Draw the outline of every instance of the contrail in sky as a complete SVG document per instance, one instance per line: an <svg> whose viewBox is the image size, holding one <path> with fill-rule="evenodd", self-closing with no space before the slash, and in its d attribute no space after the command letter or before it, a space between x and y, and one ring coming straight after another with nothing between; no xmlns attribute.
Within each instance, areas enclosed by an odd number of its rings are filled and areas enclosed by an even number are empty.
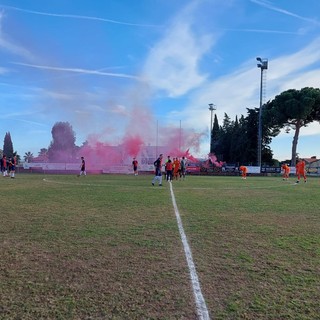
<svg viewBox="0 0 320 320"><path fill-rule="evenodd" d="M12 62L13 64L18 65L35 68L39 69L43 69L57 71L64 71L77 73L88 74L106 76L118 77L123 78L127 78L137 80L142 80L138 77L134 76L125 74L117 73L113 73L103 72L96 70L92 70L76 68L69 68L55 67L38 65L23 63L16 62Z"/></svg>
<svg viewBox="0 0 320 320"><path fill-rule="evenodd" d="M283 34L291 34L299 35L303 34L300 32L296 32L284 31L279 30L261 29L231 29L227 28L222 30L229 31L244 32L248 32L265 33Z"/></svg>
<svg viewBox="0 0 320 320"><path fill-rule="evenodd" d="M249 0L252 2L259 5L267 8L274 11L279 12L283 14L297 18L301 20L307 21L318 25L320 24L319 21L309 18L304 17L281 8L274 6L269 2L261 0Z"/></svg>
<svg viewBox="0 0 320 320"><path fill-rule="evenodd" d="M44 127L48 127L48 125L41 123L33 121L31 121L23 119L15 118L11 118L10 120L18 121L28 123L30 124L39 126Z"/></svg>
<svg viewBox="0 0 320 320"><path fill-rule="evenodd" d="M12 10L19 11L32 14L48 16L64 18L80 19L91 20L110 23L123 25L139 27L158 27L156 28L163 27L158 25L142 24L138 24L125 22L114 20L96 17L91 16L87 16L68 14L60 14L44 12L37 11L24 9L16 7L4 5L1 5L1 7Z"/></svg>

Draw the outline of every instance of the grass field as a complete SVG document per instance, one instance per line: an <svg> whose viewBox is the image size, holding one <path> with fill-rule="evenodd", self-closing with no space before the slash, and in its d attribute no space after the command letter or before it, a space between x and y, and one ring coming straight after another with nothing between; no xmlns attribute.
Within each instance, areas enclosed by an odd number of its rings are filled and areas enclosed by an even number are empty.
<svg viewBox="0 0 320 320"><path fill-rule="evenodd" d="M0 178L1 207L0 212L0 319L198 319L189 273L174 211L169 186L166 182L160 187L151 185L152 176L99 175L83 177L66 175L17 174L16 179ZM245 181L238 177L208 177L190 176L184 181L173 181L173 191L196 268L202 291L211 319L320 319L320 179L310 177L307 184L294 185L295 179L287 182L278 177L249 177Z"/></svg>

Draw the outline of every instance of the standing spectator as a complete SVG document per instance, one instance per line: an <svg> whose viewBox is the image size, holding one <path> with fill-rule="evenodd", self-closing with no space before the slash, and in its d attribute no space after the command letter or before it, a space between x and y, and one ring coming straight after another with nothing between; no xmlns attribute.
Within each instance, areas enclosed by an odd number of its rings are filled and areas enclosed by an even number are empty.
<svg viewBox="0 0 320 320"><path fill-rule="evenodd" d="M86 165L84 157L81 157L80 173L78 176L84 175L85 177L86 175Z"/></svg>
<svg viewBox="0 0 320 320"><path fill-rule="evenodd" d="M134 173L135 176L139 175L138 174L138 160L137 162L136 158L133 158L132 164Z"/></svg>
<svg viewBox="0 0 320 320"><path fill-rule="evenodd" d="M158 158L154 163L155 169L155 175L152 181L152 185L154 186L156 180L158 180L159 184L159 186L162 186L162 172L161 170L162 166L162 162L163 154L160 154Z"/></svg>
<svg viewBox="0 0 320 320"><path fill-rule="evenodd" d="M301 175L304 179L305 184L307 181L306 173L305 168L305 162L302 158L300 161L299 159L296 165L296 171L297 179L296 183L299 183L300 181L300 180Z"/></svg>
<svg viewBox="0 0 320 320"><path fill-rule="evenodd" d="M247 167L245 166L240 166L239 169L242 173L242 175L241 173L242 179L246 179L247 175Z"/></svg>

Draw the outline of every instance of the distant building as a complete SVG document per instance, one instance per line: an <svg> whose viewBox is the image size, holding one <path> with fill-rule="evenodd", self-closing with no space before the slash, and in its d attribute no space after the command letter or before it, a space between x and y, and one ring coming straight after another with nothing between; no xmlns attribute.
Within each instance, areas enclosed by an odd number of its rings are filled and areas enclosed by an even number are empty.
<svg viewBox="0 0 320 320"><path fill-rule="evenodd" d="M320 174L320 159L317 159L316 156L312 156L311 158L303 158L303 159L306 163L306 167L307 173L312 174Z"/></svg>

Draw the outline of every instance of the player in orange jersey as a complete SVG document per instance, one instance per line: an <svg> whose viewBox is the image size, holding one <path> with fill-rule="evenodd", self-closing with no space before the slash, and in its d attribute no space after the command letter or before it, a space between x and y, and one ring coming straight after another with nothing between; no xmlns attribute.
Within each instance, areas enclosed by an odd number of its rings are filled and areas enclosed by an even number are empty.
<svg viewBox="0 0 320 320"><path fill-rule="evenodd" d="M173 178L177 180L178 180L178 177L180 173L181 168L180 167L180 161L178 157L176 158L174 158L173 165Z"/></svg>
<svg viewBox="0 0 320 320"><path fill-rule="evenodd" d="M299 159L296 165L296 171L297 179L296 183L299 183L300 181L300 179L301 175L304 179L305 184L307 182L305 166L305 162L302 158L300 161Z"/></svg>
<svg viewBox="0 0 320 320"><path fill-rule="evenodd" d="M247 174L247 170L248 171L246 166L240 166L239 169L242 173L241 172L242 179L246 179Z"/></svg>
<svg viewBox="0 0 320 320"><path fill-rule="evenodd" d="M283 172L283 180L288 180L290 172L290 168L287 164L283 164L281 168L282 168Z"/></svg>

